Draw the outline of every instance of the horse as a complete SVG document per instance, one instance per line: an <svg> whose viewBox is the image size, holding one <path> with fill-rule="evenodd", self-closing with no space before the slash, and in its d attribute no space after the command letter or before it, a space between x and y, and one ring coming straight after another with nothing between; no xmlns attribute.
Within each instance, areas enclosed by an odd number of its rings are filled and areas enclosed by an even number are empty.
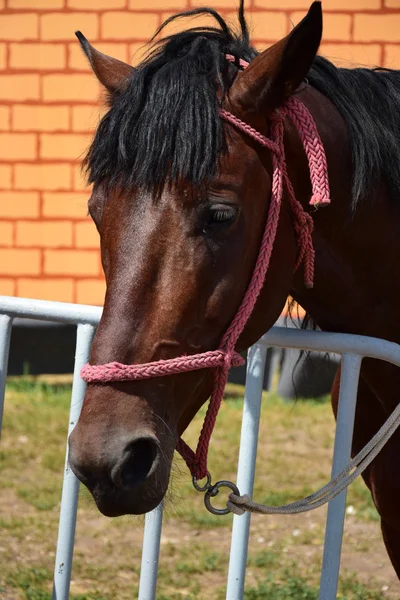
<svg viewBox="0 0 400 600"><path fill-rule="evenodd" d="M362 334L400 342L397 300L400 293L400 278L397 261L400 251L400 161L397 154L400 140L400 73L386 69L341 69L317 54L322 34L321 2L314 2L305 18L285 37L260 54L251 47L242 0L239 9L240 32L234 32L212 8L197 9L172 16L159 30L175 18L206 14L216 19L216 27L193 27L159 40L137 69L99 52L78 31L77 36L93 70L108 94L109 108L99 125L84 163L94 190L87 206L100 235L101 257L107 285L104 309L90 355L90 365L105 365L114 360L126 365L152 364L215 351L237 312L251 280L272 199L274 157L271 150L221 116L229 114L266 139L280 114L288 181L305 217L303 229L313 221L312 244L315 252L313 288L304 281L305 265L298 267L299 237L286 187L267 271L252 311L234 347L238 353L246 349L274 324L290 295L322 330ZM212 392L215 368L210 367L132 381L89 382L80 418L69 440L69 463L74 473L89 489L100 511L107 516L147 513L161 502L167 490L174 451L182 433ZM363 475L381 519L383 538L395 571L400 578L400 432L396 432ZM395 366L370 359L363 361L359 385L352 453L356 454L375 433L398 403L400 372ZM285 105L294 99L302 103L314 121L325 152L331 204L319 207L308 204L313 189L304 145ZM340 366L332 390L332 406L337 414Z"/></svg>

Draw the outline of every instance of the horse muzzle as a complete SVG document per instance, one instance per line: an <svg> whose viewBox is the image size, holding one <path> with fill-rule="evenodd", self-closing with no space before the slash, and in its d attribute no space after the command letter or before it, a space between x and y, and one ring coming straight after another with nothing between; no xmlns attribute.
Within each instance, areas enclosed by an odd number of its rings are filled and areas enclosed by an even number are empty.
<svg viewBox="0 0 400 600"><path fill-rule="evenodd" d="M141 431L129 436L125 434L108 437L97 456L90 452L90 447L82 448L79 443L79 431L70 435L69 446L69 464L76 477L88 488L92 495L100 512L106 516L113 517L125 514L143 514L150 511L160 503L166 493L168 486L171 463L161 451L159 440L152 432Z"/></svg>

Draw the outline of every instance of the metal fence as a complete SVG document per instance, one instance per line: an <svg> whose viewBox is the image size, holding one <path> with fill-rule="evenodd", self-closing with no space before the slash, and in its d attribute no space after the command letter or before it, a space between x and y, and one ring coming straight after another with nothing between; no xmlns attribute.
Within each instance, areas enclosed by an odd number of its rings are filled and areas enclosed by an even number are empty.
<svg viewBox="0 0 400 600"><path fill-rule="evenodd" d="M241 493L252 495L255 471L263 377L267 347L303 349L324 352L333 352L342 355L342 367L339 406L333 456L332 475L336 475L348 462L351 449L358 382L362 358L370 357L387 361L400 367L400 346L384 340L354 335L288 329L280 327L274 327L249 350L237 479L237 485ZM0 296L0 432L2 419L9 347L13 318L20 317L75 324L77 328L76 352L68 435L72 430L79 416L86 386L79 376L81 368L88 360L91 343L101 314L101 309L96 307ZM67 600L69 594L77 508L79 483L70 469L66 459L65 466L54 576L53 600ZM328 509L320 587L320 600L332 600L336 599L346 500L346 490L330 502ZM146 515L145 524L138 600L152 600L156 598L156 588L162 521L162 505ZM239 600L243 598L249 537L250 513L240 516L234 515L226 597L229 600Z"/></svg>

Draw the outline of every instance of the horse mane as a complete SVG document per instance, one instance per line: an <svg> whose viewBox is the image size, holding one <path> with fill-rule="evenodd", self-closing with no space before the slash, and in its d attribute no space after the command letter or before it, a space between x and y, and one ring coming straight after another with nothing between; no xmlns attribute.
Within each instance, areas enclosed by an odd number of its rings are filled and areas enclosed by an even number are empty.
<svg viewBox="0 0 400 600"><path fill-rule="evenodd" d="M173 185L183 180L199 187L216 175L219 153L226 148L223 124L219 115L219 108L225 95L238 71L238 65L229 63L225 57L226 53L251 62L257 52L249 44L249 36L241 0L239 10L240 32L234 32L217 12L210 8L200 8L175 15L164 22L154 36L158 35L168 23L182 17L208 14L216 20L219 27L196 27L166 37L155 43L150 54L135 70L120 90L110 98L110 109L101 121L84 162L90 182L102 181L125 188L134 186L160 193L166 184Z"/></svg>
<svg viewBox="0 0 400 600"><path fill-rule="evenodd" d="M325 58L318 55L308 75L309 84L329 99L336 107L346 123L351 144L353 164L352 203L353 210L362 199L373 198L383 180L390 197L397 200L400 194L400 162L398 157L400 138L400 71L380 68L371 69L363 68L344 69L336 67Z"/></svg>

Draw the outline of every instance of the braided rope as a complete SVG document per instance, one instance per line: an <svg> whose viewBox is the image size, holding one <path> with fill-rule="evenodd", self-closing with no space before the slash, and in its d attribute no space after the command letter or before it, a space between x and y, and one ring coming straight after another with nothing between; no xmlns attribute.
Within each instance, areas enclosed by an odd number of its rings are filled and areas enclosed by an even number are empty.
<svg viewBox="0 0 400 600"><path fill-rule="evenodd" d="M322 142L317 129L309 112L304 105L297 99L293 97L288 100L285 104L285 108L288 115L292 120L300 134L305 152L307 156L310 169L310 177L313 190L313 194L309 204L316 207L326 205L330 203L329 194L329 186L327 162L325 153Z"/></svg>
<svg viewBox="0 0 400 600"><path fill-rule="evenodd" d="M225 351L219 350L211 351L193 355L176 357L171 359L157 361L133 365L127 365L117 362L113 362L103 365L92 365L86 364L81 370L81 376L87 383L100 383L122 381L133 381L146 379L207 368L215 368L222 367L228 363L228 369L232 366L239 366L244 364L244 361L240 354L233 352L228 355Z"/></svg>
<svg viewBox="0 0 400 600"><path fill-rule="evenodd" d="M281 155L282 149L278 142L272 139L267 138L250 125L246 123L236 116L229 112L224 109L220 109L220 116L225 120L233 125L251 137L263 146L269 149L276 155Z"/></svg>
<svg viewBox="0 0 400 600"><path fill-rule="evenodd" d="M313 220L296 199L294 190L287 173L284 145L284 117L288 114L298 130L308 159L313 194L310 203L315 206L329 204L329 186L325 152L314 121L307 109L298 99L292 98L271 121L271 138L267 138L251 126L226 110L220 110L220 117L271 151L273 168L271 198L266 224L254 270L248 288L235 316L223 337L219 349L199 354L141 364L129 365L114 362L103 365L85 365L81 372L82 379L90 383L103 383L113 381L134 381L206 368L216 368L212 393L195 453L181 438L178 442L177 449L186 462L193 476L199 480L207 475L207 459L209 444L223 396L230 366L243 364L243 359L235 351L236 344L253 310L264 283L266 273L268 269L278 226L280 211L285 186L287 191L299 252L295 268L296 270L303 262L305 286L312 287L314 270L314 251L312 240ZM244 68L248 65L243 60L240 65ZM236 60L228 55L228 60Z"/></svg>
<svg viewBox="0 0 400 600"><path fill-rule="evenodd" d="M233 63L238 62L239 66L243 68L243 69L247 67L249 63L246 61L240 58L239 59L235 58L236 57L231 54L226 54L225 57L228 61Z"/></svg>

